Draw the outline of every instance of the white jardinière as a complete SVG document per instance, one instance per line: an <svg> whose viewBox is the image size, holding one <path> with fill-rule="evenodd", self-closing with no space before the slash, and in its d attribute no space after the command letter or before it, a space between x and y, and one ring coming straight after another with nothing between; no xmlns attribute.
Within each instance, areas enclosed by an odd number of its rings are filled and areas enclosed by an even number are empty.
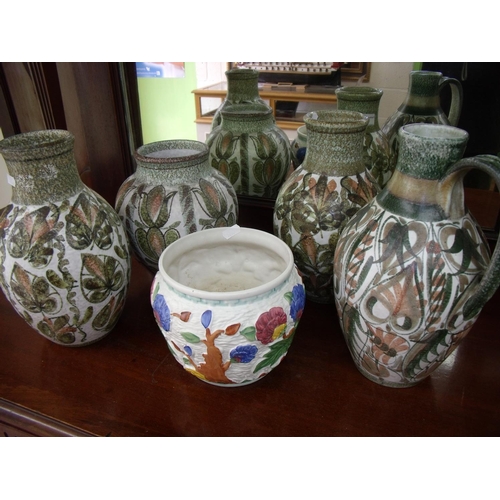
<svg viewBox="0 0 500 500"><path fill-rule="evenodd" d="M176 360L189 372L208 383L226 386L245 385L256 381L276 367L287 353L304 308L305 294L301 279L295 267L290 249L280 240L271 234L257 230L234 226L230 228L217 228L185 236L166 248L159 259L159 269L151 288L151 302L156 320Z"/></svg>

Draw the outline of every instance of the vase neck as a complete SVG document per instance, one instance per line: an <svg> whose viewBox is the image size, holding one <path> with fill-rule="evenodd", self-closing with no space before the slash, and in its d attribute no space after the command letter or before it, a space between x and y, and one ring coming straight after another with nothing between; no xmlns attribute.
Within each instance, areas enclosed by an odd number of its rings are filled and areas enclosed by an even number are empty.
<svg viewBox="0 0 500 500"><path fill-rule="evenodd" d="M336 90L337 102L337 110L357 111L367 116L369 120L366 131L368 134L380 130L378 118L380 101L383 94L382 90L370 87L342 87Z"/></svg>
<svg viewBox="0 0 500 500"><path fill-rule="evenodd" d="M42 205L49 202L56 203L67 199L81 191L83 184L79 176L73 150L74 144L74 138L69 132L62 130L47 130L25 133L10 137L0 142L0 153L4 156L9 174L12 179L12 202L21 205Z"/></svg>
<svg viewBox="0 0 500 500"><path fill-rule="evenodd" d="M307 129L307 146L306 155L301 167L306 171L326 174L333 176L355 175L364 172L365 166L363 157L364 147L364 140L368 119L360 113L348 111L320 111L309 113L304 119Z"/></svg>
<svg viewBox="0 0 500 500"><path fill-rule="evenodd" d="M442 74L438 72L424 71L414 71L410 73L410 81L407 96L398 110L403 113L413 115L432 115L437 114L441 111L439 92Z"/></svg>
<svg viewBox="0 0 500 500"><path fill-rule="evenodd" d="M402 216L419 220L436 221L445 219L448 215L452 191L455 198L461 199L463 189L461 180L457 180L450 188L450 182L443 182L451 166L462 158L466 146L468 135L465 131L447 125L412 124L401 128L398 133L400 146L396 170L383 191L378 195L377 200L382 207ZM453 210L457 214L457 207Z"/></svg>
<svg viewBox="0 0 500 500"><path fill-rule="evenodd" d="M227 100L234 103L238 103L251 101L259 99L258 82L258 72L250 69L237 69L233 70L230 70L226 72L228 90L227 88Z"/></svg>

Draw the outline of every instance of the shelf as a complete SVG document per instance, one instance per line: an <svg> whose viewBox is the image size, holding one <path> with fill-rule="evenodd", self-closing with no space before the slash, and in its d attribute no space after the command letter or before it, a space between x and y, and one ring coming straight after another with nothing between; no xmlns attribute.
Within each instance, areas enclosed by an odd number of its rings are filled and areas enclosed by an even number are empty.
<svg viewBox="0 0 500 500"><path fill-rule="evenodd" d="M291 118L286 118L277 116L276 111L278 102L309 103L321 103L321 105L330 105L335 109L337 100L335 93L335 87L307 86L304 92L300 91L280 90L263 90L264 84L259 84L259 93L260 97L268 102L273 111L278 126L283 129L295 130L303 124L303 117L305 113L301 113ZM227 82L222 82L217 84L194 90L196 113L196 123L208 124L212 123L213 114L225 97L227 92ZM212 110L207 111L203 111L202 99L218 99L218 104L214 102Z"/></svg>

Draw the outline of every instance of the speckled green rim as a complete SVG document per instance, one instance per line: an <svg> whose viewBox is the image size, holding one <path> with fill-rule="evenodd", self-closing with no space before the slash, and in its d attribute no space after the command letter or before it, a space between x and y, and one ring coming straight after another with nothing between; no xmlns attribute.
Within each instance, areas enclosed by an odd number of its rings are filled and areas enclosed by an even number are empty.
<svg viewBox="0 0 500 500"><path fill-rule="evenodd" d="M383 94L383 90L371 87L370 87L341 87L335 91L336 95L341 99L348 101L379 101Z"/></svg>
<svg viewBox="0 0 500 500"><path fill-rule="evenodd" d="M239 80L251 80L258 79L259 71L252 69L239 68L235 68L225 72L225 75L229 78L234 80L238 79Z"/></svg>
<svg viewBox="0 0 500 500"><path fill-rule="evenodd" d="M164 141L159 141L146 144L138 148L134 154L135 159L142 167L147 168L156 169L167 166L170 168L182 168L189 166L197 165L208 160L209 150L208 146L203 142L191 140L166 140ZM162 158L148 156L149 154L165 150L194 150L198 152L190 155L184 155Z"/></svg>
<svg viewBox="0 0 500 500"><path fill-rule="evenodd" d="M74 137L69 131L54 129L28 132L12 136L0 141L0 152L6 160L15 161L22 161L37 160L56 156L72 150L74 143Z"/></svg>
<svg viewBox="0 0 500 500"><path fill-rule="evenodd" d="M351 133L365 130L369 121L368 117L359 112L339 110L321 110L317 111L311 111L304 116L304 121L308 130L312 130L316 132L325 133Z"/></svg>
<svg viewBox="0 0 500 500"><path fill-rule="evenodd" d="M256 103L257 104L251 104L245 103L243 104L236 104L228 106L221 111L222 117L225 119L236 120L240 120L241 118L258 120L265 119L272 117L272 109L264 105Z"/></svg>

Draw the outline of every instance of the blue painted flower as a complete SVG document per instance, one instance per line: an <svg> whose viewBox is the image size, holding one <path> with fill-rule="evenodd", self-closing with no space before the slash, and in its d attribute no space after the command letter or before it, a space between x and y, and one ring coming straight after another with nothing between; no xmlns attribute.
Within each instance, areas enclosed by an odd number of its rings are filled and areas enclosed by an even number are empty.
<svg viewBox="0 0 500 500"><path fill-rule="evenodd" d="M156 320L163 330L169 331L170 327L170 311L168 306L163 295L157 294L154 300L153 305L154 315Z"/></svg>
<svg viewBox="0 0 500 500"><path fill-rule="evenodd" d="M257 353L258 349L255 345L240 345L234 349L230 352L230 356L231 362L240 363L248 363L254 359Z"/></svg>
<svg viewBox="0 0 500 500"><path fill-rule="evenodd" d="M208 310L204 312L201 317L201 322L204 327L204 328L208 328L211 322L212 318L212 311L210 310Z"/></svg>
<svg viewBox="0 0 500 500"><path fill-rule="evenodd" d="M305 304L306 297L304 288L302 284L298 284L293 287L292 294L290 313L291 316L294 321L298 321L301 318Z"/></svg>
<svg viewBox="0 0 500 500"><path fill-rule="evenodd" d="M193 352L191 347L186 345L185 347L184 345L184 351L188 356L192 356Z"/></svg>

